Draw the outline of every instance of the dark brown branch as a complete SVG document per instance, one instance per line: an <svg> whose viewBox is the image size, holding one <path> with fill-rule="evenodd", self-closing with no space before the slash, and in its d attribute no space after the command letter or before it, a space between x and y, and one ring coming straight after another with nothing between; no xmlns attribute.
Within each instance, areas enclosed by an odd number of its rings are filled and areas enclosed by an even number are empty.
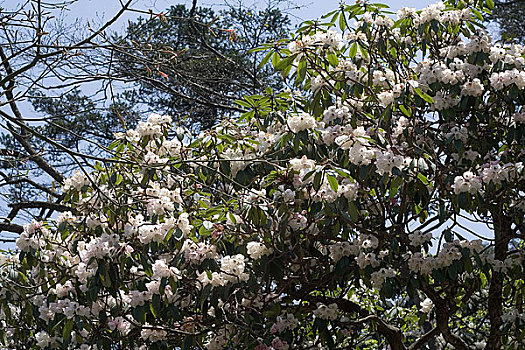
<svg viewBox="0 0 525 350"><path fill-rule="evenodd" d="M5 223L0 223L0 231L6 231L16 233L22 233L23 231L23 226L17 224ZM11 242L11 240L5 240L5 242Z"/></svg>
<svg viewBox="0 0 525 350"><path fill-rule="evenodd" d="M416 350L422 347L434 337L439 334L439 330L438 327L435 327L423 335L415 342L408 347L408 350Z"/></svg>
<svg viewBox="0 0 525 350"><path fill-rule="evenodd" d="M22 178L10 181L0 184L0 187L6 185L14 185L19 184L24 182L29 184L38 189L56 198L60 197L60 194L50 189L27 178Z"/></svg>
<svg viewBox="0 0 525 350"><path fill-rule="evenodd" d="M502 318L503 310L503 285L505 276L503 272L492 269L492 273L490 281L488 300L488 314L490 322L490 331L487 343L486 350L496 350L501 348L502 344L502 338L503 334L501 329L503 324ZM491 210L494 223L494 233L495 239L494 258L500 261L504 261L508 250L508 244L510 239L511 221L506 218L503 213L503 206L500 202L497 207Z"/></svg>
<svg viewBox="0 0 525 350"><path fill-rule="evenodd" d="M12 209L8 216L8 219L13 219L18 213L22 209L31 209L40 208L53 210L61 212L70 211L74 213L77 211L74 208L64 205L56 203L37 201L29 201L27 202L11 203L7 205L12 208Z"/></svg>

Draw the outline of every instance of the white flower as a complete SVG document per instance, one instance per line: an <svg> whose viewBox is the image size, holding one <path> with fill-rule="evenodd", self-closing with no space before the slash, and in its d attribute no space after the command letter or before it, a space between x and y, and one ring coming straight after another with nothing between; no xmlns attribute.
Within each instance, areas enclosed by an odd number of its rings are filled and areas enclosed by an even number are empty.
<svg viewBox="0 0 525 350"><path fill-rule="evenodd" d="M49 335L49 334L44 331L42 331L35 334L35 339L37 343L37 345L41 348L45 348L49 346L51 342L52 338Z"/></svg>
<svg viewBox="0 0 525 350"><path fill-rule="evenodd" d="M143 328L141 332L141 338L145 340L150 340L148 341L155 342L160 341L166 338L167 336L167 331L159 329L147 328ZM147 327L151 327L148 323L143 326Z"/></svg>
<svg viewBox="0 0 525 350"><path fill-rule="evenodd" d="M409 235L409 239L410 243L408 243L412 246L417 247L428 242L432 239L432 233L428 232L424 234L421 231L417 230L410 234Z"/></svg>
<svg viewBox="0 0 525 350"><path fill-rule="evenodd" d="M427 314L431 312L433 307L433 302L428 298L427 298L422 302L421 303L421 312L425 313Z"/></svg>
<svg viewBox="0 0 525 350"><path fill-rule="evenodd" d="M316 121L314 117L307 113L303 113L291 115L288 119L288 125L292 131L292 132L297 133L301 131L309 129L313 129L316 125Z"/></svg>
<svg viewBox="0 0 525 350"><path fill-rule="evenodd" d="M62 191L66 192L70 191L72 189L76 190L80 190L83 186L88 185L90 183L88 178L84 173L80 171L76 171L70 178L64 180L64 182L62 186Z"/></svg>
<svg viewBox="0 0 525 350"><path fill-rule="evenodd" d="M457 195L463 192L467 192L471 194L474 194L481 190L482 185L481 178L477 177L471 172L466 172L461 176L456 176L454 182L452 186L456 195Z"/></svg>
<svg viewBox="0 0 525 350"><path fill-rule="evenodd" d="M521 111L523 112L515 113L512 116L513 121L517 124L522 123L520 124L525 124L525 111Z"/></svg>
<svg viewBox="0 0 525 350"><path fill-rule="evenodd" d="M323 32L320 31L315 34L315 41L321 43L325 45L330 49L340 49L343 45L343 39L342 34L330 29L329 31Z"/></svg>
<svg viewBox="0 0 525 350"><path fill-rule="evenodd" d="M153 266L152 265L153 275L152 277L155 279L160 279L164 277L168 278L172 276L176 276L176 279L180 279L181 275L180 271L175 267L171 267L166 264L163 260L156 260Z"/></svg>
<svg viewBox="0 0 525 350"><path fill-rule="evenodd" d="M371 280L372 284L375 288L380 289L385 281L386 281L386 278L394 278L396 275L395 271L391 268L381 268L380 270L371 274Z"/></svg>
<svg viewBox="0 0 525 350"><path fill-rule="evenodd" d="M462 95L468 96L472 96L477 97L482 95L484 90L484 88L481 82L477 77L470 82L465 83L462 87L461 91Z"/></svg>
<svg viewBox="0 0 525 350"><path fill-rule="evenodd" d="M416 10L416 8L403 7L400 11L399 9L396 14L398 19L403 19L409 17L413 17L417 15Z"/></svg>
<svg viewBox="0 0 525 350"><path fill-rule="evenodd" d="M393 92L389 91L386 91L379 93L377 97L381 106L386 108L387 107L394 102L395 97Z"/></svg>
<svg viewBox="0 0 525 350"><path fill-rule="evenodd" d="M338 313L338 307L336 303L333 303L327 306L327 305L320 303L317 304L317 309L313 311L314 316L321 319L332 320L333 320L337 319Z"/></svg>
<svg viewBox="0 0 525 350"><path fill-rule="evenodd" d="M263 256L271 254L273 250L270 246L270 248L266 247L263 243L257 242L249 242L246 247L247 249L248 254L252 259L257 260L261 258Z"/></svg>

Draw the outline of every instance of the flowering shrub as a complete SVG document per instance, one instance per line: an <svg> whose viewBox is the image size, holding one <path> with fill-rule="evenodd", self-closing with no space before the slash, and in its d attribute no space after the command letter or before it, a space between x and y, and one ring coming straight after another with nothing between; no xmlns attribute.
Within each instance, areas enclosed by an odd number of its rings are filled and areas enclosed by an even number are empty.
<svg viewBox="0 0 525 350"><path fill-rule="evenodd" d="M17 242L18 256L3 256L0 309L0 340L9 348L115 349L357 349L368 348L419 349L430 343L439 348L451 346L457 349L523 347L525 315L523 311L525 155L525 60L522 46L494 44L482 27L483 4L434 4L420 11L405 7L392 19L379 4L346 5L326 16L327 23L305 22L293 38L271 45L263 63L270 61L296 89L247 97L238 103L248 110L238 121L226 121L191 141L179 130L170 130L171 118L155 114L111 143L114 159L90 173L78 172L64 184L65 201L75 209L49 222L28 223ZM460 216L488 224L494 235L483 240L462 237Z"/></svg>

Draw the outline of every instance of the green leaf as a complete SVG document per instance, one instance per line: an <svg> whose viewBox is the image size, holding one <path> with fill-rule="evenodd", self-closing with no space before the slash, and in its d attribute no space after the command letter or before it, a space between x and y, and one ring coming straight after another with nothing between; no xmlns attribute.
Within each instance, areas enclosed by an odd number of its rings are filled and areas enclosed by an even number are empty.
<svg viewBox="0 0 525 350"><path fill-rule="evenodd" d="M333 191L337 192L338 188L338 183L337 179L333 176L331 175L327 175L327 179Z"/></svg>
<svg viewBox="0 0 525 350"><path fill-rule="evenodd" d="M360 45L359 44L359 48L361 53L365 59L369 59L367 58L369 57L367 49Z"/></svg>
<svg viewBox="0 0 525 350"><path fill-rule="evenodd" d="M493 0L486 0L487 5L489 9L493 10L494 8L494 4Z"/></svg>
<svg viewBox="0 0 525 350"><path fill-rule="evenodd" d="M414 90L418 95L420 97L425 101L431 104L434 103L432 97L425 93L419 88L415 88Z"/></svg>
<svg viewBox="0 0 525 350"><path fill-rule="evenodd" d="M243 100L235 100L234 103L248 108L252 108L253 106L249 103Z"/></svg>
<svg viewBox="0 0 525 350"><path fill-rule="evenodd" d="M116 178L115 185L119 185L121 182L122 184L123 178L122 174L118 173L116 176Z"/></svg>
<svg viewBox="0 0 525 350"><path fill-rule="evenodd" d="M480 11L479 11L474 8L472 8L470 9L473 14L474 12L475 17L481 21L485 21L484 20L483 16Z"/></svg>
<svg viewBox="0 0 525 350"><path fill-rule="evenodd" d="M65 322L62 334L63 338L63 340L65 343L69 343L70 338L71 340L71 335L73 327L73 319L67 319Z"/></svg>
<svg viewBox="0 0 525 350"><path fill-rule="evenodd" d="M417 177L420 181L426 185L429 185L430 182L429 182L428 178L424 175L420 173L419 174L418 172Z"/></svg>
<svg viewBox="0 0 525 350"><path fill-rule="evenodd" d="M359 215L358 210L354 202L349 202L348 212L353 222L357 222L359 218Z"/></svg>
<svg viewBox="0 0 525 350"><path fill-rule="evenodd" d="M274 67L276 70L283 71L287 69L291 65L294 60L296 56L297 55L293 55L285 58L279 61Z"/></svg>
<svg viewBox="0 0 525 350"><path fill-rule="evenodd" d="M194 337L190 336L186 336L183 343L183 350L191 350L193 349L194 341Z"/></svg>
<svg viewBox="0 0 525 350"><path fill-rule="evenodd" d="M395 177L391 182L389 192L389 196L390 198L394 198L403 182L403 179L400 177Z"/></svg>
<svg viewBox="0 0 525 350"><path fill-rule="evenodd" d="M399 105L399 108L402 112L404 114L408 117L411 117L412 114L411 109L407 109L404 105Z"/></svg>
<svg viewBox="0 0 525 350"><path fill-rule="evenodd" d="M274 52L273 51L269 51L261 61L259 64L258 68L260 69L261 68L268 63L269 60L271 59Z"/></svg>
<svg viewBox="0 0 525 350"><path fill-rule="evenodd" d="M330 64L335 67L338 65L338 60L337 56L333 53L329 53L327 56L327 58Z"/></svg>
<svg viewBox="0 0 525 350"><path fill-rule="evenodd" d="M273 303L270 308L265 308L265 310L263 313L264 316L269 317L275 317L279 315L281 311L281 308L279 304L277 303Z"/></svg>
<svg viewBox="0 0 525 350"><path fill-rule="evenodd" d="M158 316L154 306L153 303L150 303L149 306L151 312L154 317L157 318L157 316Z"/></svg>
<svg viewBox="0 0 525 350"><path fill-rule="evenodd" d="M451 230L450 229L446 229L444 232L444 238L446 242L452 242L453 238L453 235Z"/></svg>
<svg viewBox="0 0 525 350"><path fill-rule="evenodd" d="M280 60L280 57L278 53L276 52L274 52L272 56L272 65L276 70L276 67L278 64Z"/></svg>
<svg viewBox="0 0 525 350"><path fill-rule="evenodd" d="M322 179L323 173L321 172L317 172L314 177L313 183L313 187L315 191L319 191L319 190L321 186Z"/></svg>
<svg viewBox="0 0 525 350"><path fill-rule="evenodd" d="M295 81L296 86L299 86L304 80L306 76L307 68L306 60L305 59L301 59L299 63L297 69L297 73Z"/></svg>
<svg viewBox="0 0 525 350"><path fill-rule="evenodd" d="M355 41L351 46L349 52L349 56L350 58L354 58L356 56L357 52L357 44Z"/></svg>
<svg viewBox="0 0 525 350"><path fill-rule="evenodd" d="M343 31L346 29L346 24L344 12L342 13L341 14L339 18L339 26L342 32Z"/></svg>
<svg viewBox="0 0 525 350"><path fill-rule="evenodd" d="M469 200L468 195L464 192L463 192L458 195L458 203L460 207L460 208L465 209L467 208Z"/></svg>

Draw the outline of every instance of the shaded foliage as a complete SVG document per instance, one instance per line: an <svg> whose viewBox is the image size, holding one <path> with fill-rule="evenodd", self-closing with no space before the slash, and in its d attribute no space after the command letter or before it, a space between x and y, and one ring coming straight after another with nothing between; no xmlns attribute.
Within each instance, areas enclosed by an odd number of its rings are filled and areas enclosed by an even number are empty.
<svg viewBox="0 0 525 350"><path fill-rule="evenodd" d="M525 43L525 28L523 24L523 21L525 17L525 0L504 0L502 1L495 1L494 5L495 5L491 18L499 25L502 39L509 39L521 43Z"/></svg>

